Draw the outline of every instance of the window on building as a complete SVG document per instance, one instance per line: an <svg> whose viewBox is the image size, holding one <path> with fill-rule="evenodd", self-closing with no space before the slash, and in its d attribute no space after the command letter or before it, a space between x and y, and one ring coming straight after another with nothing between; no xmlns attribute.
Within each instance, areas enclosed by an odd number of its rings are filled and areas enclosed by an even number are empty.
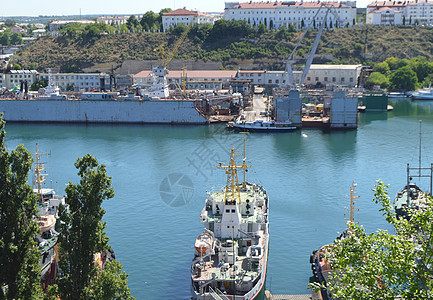
<svg viewBox="0 0 433 300"><path fill-rule="evenodd" d="M328 77L324 77L324 81L327 82L328 81Z"/></svg>
<svg viewBox="0 0 433 300"><path fill-rule="evenodd" d="M332 82L336 82L336 77L333 77L332 80Z"/></svg>
<svg viewBox="0 0 433 300"><path fill-rule="evenodd" d="M272 82L271 78L268 82L268 83L272 83Z"/></svg>
<svg viewBox="0 0 433 300"><path fill-rule="evenodd" d="M315 77L315 81L319 81L319 77Z"/></svg>
<svg viewBox="0 0 433 300"><path fill-rule="evenodd" d="M341 82L342 82L346 81L344 79L346 78L342 77L341 78Z"/></svg>
<svg viewBox="0 0 433 300"><path fill-rule="evenodd" d="M352 83L354 80L354 78L352 77L348 79L350 80L349 81Z"/></svg>
<svg viewBox="0 0 433 300"><path fill-rule="evenodd" d="M311 79L311 77L307 77L307 81L310 81Z"/></svg>

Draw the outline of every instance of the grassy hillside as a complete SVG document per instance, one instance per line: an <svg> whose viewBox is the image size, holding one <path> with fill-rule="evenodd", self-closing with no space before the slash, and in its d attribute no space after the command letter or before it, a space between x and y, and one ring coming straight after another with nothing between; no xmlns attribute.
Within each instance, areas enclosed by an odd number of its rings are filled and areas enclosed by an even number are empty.
<svg viewBox="0 0 433 300"><path fill-rule="evenodd" d="M18 63L24 68L34 67L41 71L47 68L58 68L64 72L78 72L84 69L100 64L112 64L117 67L125 60L146 60L157 59L156 53L152 50L161 44L166 43L168 51L172 48L177 39L176 35L165 33L131 33L121 34L102 35L98 38L88 39L81 37L43 37L13 57L13 63ZM425 56L430 62L433 57L433 30L420 27L388 27L364 26L357 28L337 29L324 32L318 48L317 54L323 54L314 62L319 63L360 63L369 64L373 62L380 62L391 56L409 59L418 56ZM231 37L218 40L201 40L193 36L186 39L175 56L178 59L221 61L225 67L232 68L243 67L243 61L248 62L249 67L276 69L282 68L282 59L289 54L299 39L302 32L290 32L286 30L266 31L259 34L251 34L245 37ZM317 31L311 31L306 36L297 53L299 58L303 57L312 43Z"/></svg>

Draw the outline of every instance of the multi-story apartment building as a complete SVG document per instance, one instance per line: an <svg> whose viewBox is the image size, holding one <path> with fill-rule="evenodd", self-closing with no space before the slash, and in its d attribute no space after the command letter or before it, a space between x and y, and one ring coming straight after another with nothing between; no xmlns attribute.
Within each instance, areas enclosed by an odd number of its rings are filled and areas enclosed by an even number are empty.
<svg viewBox="0 0 433 300"><path fill-rule="evenodd" d="M367 14L366 23L376 25L400 25L404 23L406 25L433 25L433 1L431 0L396 1L385 0L387 1L374 1L367 6ZM390 23L388 19L394 19L394 24L388 24ZM397 21L401 18L401 22Z"/></svg>
<svg viewBox="0 0 433 300"><path fill-rule="evenodd" d="M183 24L187 26L192 22L195 24L201 24L205 23L214 24L215 18L213 15L208 14L197 11L191 11L185 8L179 9L163 14L162 19L163 27L163 31L166 32L170 27L174 27L178 24Z"/></svg>
<svg viewBox="0 0 433 300"><path fill-rule="evenodd" d="M329 27L335 27L338 21L339 27L352 26L356 21L356 8L355 1L337 2L322 2L318 1L312 2L302 2L288 1L280 2L276 1L258 2L254 2L250 1L245 3L233 2L226 2L225 7L224 18L228 20L244 20L253 26L257 26L263 24L271 29L288 28L292 23L298 29L311 25L319 26L323 21ZM332 13L328 12L328 7L332 7Z"/></svg>

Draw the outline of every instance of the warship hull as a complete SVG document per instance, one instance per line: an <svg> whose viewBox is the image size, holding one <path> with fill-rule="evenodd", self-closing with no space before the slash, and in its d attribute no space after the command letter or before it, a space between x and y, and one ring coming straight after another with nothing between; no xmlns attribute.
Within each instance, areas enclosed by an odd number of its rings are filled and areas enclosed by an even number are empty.
<svg viewBox="0 0 433 300"><path fill-rule="evenodd" d="M131 123L144 124L148 123L163 124L205 124L208 120L198 108L200 106L199 101L187 100L161 100L139 101L122 101L112 100L108 101L100 100L89 101L85 100L14 100L6 99L0 101L0 112L4 113L3 118L9 122L30 122L75 123Z"/></svg>

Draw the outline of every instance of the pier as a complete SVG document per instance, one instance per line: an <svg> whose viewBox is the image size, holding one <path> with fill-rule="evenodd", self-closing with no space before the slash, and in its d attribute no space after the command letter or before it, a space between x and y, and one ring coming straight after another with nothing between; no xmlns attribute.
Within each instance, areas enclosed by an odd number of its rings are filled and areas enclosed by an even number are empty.
<svg viewBox="0 0 433 300"><path fill-rule="evenodd" d="M287 294L276 295L272 295L270 291L266 289L265 294L265 299L268 300L317 300L322 299L318 293L312 292L312 294L289 295Z"/></svg>

